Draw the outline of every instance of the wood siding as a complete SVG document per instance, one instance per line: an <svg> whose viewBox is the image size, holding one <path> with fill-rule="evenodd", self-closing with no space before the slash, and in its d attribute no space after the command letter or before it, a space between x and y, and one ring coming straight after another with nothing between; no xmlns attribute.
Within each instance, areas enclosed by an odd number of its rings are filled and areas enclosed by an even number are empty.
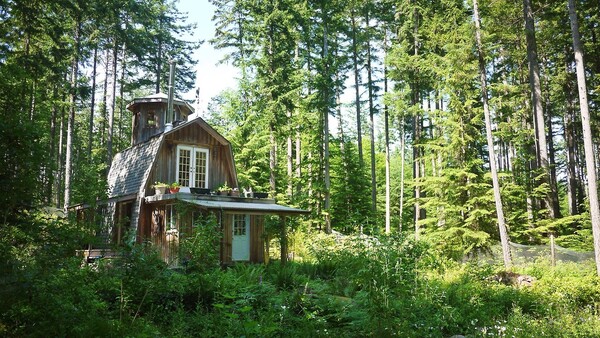
<svg viewBox="0 0 600 338"><path fill-rule="evenodd" d="M264 235L264 216L260 215L250 215L250 261L254 263L260 263L264 262Z"/></svg>
<svg viewBox="0 0 600 338"><path fill-rule="evenodd" d="M233 216L230 214L222 214L221 223L221 227L223 230L223 236L221 248L221 262L224 264L228 264L232 263L232 239L233 229L232 231Z"/></svg>
<svg viewBox="0 0 600 338"><path fill-rule="evenodd" d="M146 196L154 194L151 187L154 182L166 182L170 183L176 181L177 145L186 145L209 149L208 188L214 190L226 182L230 187L234 188L238 187L237 179L233 168L234 164L229 145L224 145L219 142L212 136L197 125L193 124L189 126L176 131L168 135L163 145L159 151L157 157L155 164L147 184L146 191Z"/></svg>
<svg viewBox="0 0 600 338"><path fill-rule="evenodd" d="M156 135L160 134L164 131L165 117L167 106L167 102L147 102L149 103L139 104L136 109L132 114L132 137L131 144L133 145L144 142ZM182 122L186 120L188 116L187 109L182 109L182 105L174 104L174 121ZM154 124L149 126L148 122L150 119L154 119Z"/></svg>
<svg viewBox="0 0 600 338"><path fill-rule="evenodd" d="M250 249L249 261L253 263L260 263L264 262L264 240L263 236L264 230L264 217L261 215L250 215ZM232 256L233 214L228 213L223 215L223 224L222 222L223 236L221 256L223 264L228 264L232 263Z"/></svg>

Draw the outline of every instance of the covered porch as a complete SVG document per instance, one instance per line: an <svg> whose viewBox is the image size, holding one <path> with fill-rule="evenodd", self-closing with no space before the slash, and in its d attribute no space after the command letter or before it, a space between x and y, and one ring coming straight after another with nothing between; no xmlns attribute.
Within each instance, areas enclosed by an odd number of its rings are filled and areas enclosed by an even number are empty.
<svg viewBox="0 0 600 338"><path fill-rule="evenodd" d="M200 221L214 215L220 231L219 255L221 264L228 265L239 262L263 263L268 261L268 237L265 228L265 216L274 215L278 217L277 224L277 231L280 238L281 252L281 262L285 263L287 259L287 230L289 217L309 213L305 210L276 204L273 199L266 199L209 195L202 195L187 193L177 193L149 196L144 198L140 215L140 227L138 231L138 236L158 247L164 260L171 266L179 266L179 245L181 240L192 233L194 226Z"/></svg>

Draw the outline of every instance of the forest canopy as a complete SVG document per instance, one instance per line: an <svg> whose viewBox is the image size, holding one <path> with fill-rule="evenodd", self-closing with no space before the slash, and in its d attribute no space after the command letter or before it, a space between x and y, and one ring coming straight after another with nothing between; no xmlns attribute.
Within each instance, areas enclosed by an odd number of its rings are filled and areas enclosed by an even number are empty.
<svg viewBox="0 0 600 338"><path fill-rule="evenodd" d="M310 211L310 216L290 222L289 241L296 258L287 265L238 265L228 270L217 267L213 245L181 247L209 259L175 270L167 267L150 245L120 246L120 259L84 267L74 252L90 242L98 228L66 217L75 205L93 206L106 197L106 176L114 155L130 146L133 116L125 107L133 98L166 91L170 61L177 63L176 92L191 91L195 80L194 52L204 41L187 40L192 28L173 0L102 1L98 0L0 0L0 185L0 335L25 336L31 335L184 336L366 335L449 336L453 334L535 336L598 336L598 279L584 263L550 266L544 261L517 269L540 280L530 290L494 282L493 275L510 267L509 246L556 244L577 251L596 251L596 272L600 275L600 216L596 180L600 138L599 100L600 82L600 9L597 1L460 0L365 0L297 1L213 0L216 35L208 42L227 53L224 60L239 69L238 85L213 98L202 116L231 142L240 187L269 192L277 201ZM458 263L496 247L500 241L504 250L504 267ZM218 233L198 236L200 243L218 242Z"/></svg>
<svg viewBox="0 0 600 338"><path fill-rule="evenodd" d="M206 118L233 143L240 186L269 191L280 200L311 210L308 227L350 233L409 232L436 240L449 255L461 255L485 248L499 239L500 210L510 241L525 244L546 243L552 233L561 245L582 250L592 250L587 160L577 78L573 31L568 29L569 11L563 0L538 3L507 1L334 1L322 2L214 0L216 33L210 42L227 53L226 61L239 68L239 85L212 99ZM62 1L7 1L1 6L0 85L2 166L0 179L10 191L2 196L2 220L10 223L18 212L44 206L66 207L80 203L92 203L105 195L106 173L114 154L130 146L131 116L124 105L136 96L165 91L169 59L177 60L177 89L180 93L193 87L195 62L191 53L201 42L182 39L191 28L173 1L157 0L122 2ZM592 148L598 148L598 70L600 66L597 5L587 2L573 3L585 64ZM486 140L486 106L489 117L490 139Z"/></svg>

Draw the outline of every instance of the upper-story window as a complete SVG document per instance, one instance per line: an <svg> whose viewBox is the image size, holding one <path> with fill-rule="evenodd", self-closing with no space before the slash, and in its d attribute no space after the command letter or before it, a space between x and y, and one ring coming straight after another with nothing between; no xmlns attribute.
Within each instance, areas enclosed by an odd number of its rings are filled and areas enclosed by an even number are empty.
<svg viewBox="0 0 600 338"><path fill-rule="evenodd" d="M208 165L209 153L209 149L181 145L177 147L177 182L179 182L181 186L187 187L208 188L208 181L209 169Z"/></svg>
<svg viewBox="0 0 600 338"><path fill-rule="evenodd" d="M153 128L157 126L157 120L156 115L154 111L150 111L149 113L148 111L146 123L147 127Z"/></svg>

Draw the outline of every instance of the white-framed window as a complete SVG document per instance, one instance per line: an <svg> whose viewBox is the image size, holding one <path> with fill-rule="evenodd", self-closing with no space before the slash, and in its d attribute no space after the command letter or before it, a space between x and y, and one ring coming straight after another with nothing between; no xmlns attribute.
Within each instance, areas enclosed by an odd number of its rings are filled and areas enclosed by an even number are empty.
<svg viewBox="0 0 600 338"><path fill-rule="evenodd" d="M177 215L174 204L169 204L165 206L165 222L166 230L177 229L177 222L176 224Z"/></svg>
<svg viewBox="0 0 600 338"><path fill-rule="evenodd" d="M239 214L234 214L233 217L233 235L236 236L245 236L247 233L247 215Z"/></svg>
<svg viewBox="0 0 600 338"><path fill-rule="evenodd" d="M209 168L208 164L209 156L209 150L205 148L194 147L190 146L179 145L177 148L177 181L182 187L208 188L208 182Z"/></svg>

